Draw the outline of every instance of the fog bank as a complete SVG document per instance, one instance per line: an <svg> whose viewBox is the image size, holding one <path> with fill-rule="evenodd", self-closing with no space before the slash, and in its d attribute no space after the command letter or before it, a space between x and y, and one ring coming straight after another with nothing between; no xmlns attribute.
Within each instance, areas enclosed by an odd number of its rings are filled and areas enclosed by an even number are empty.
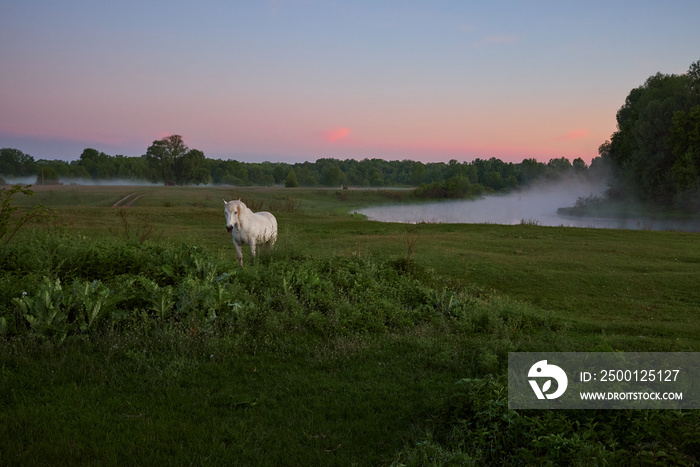
<svg viewBox="0 0 700 467"><path fill-rule="evenodd" d="M579 197L602 194L607 186L575 179L535 186L504 195L494 195L475 200L448 201L410 205L396 205L365 208L357 211L371 220L405 223L485 223L509 225L529 223L545 226L557 226L623 229L700 231L700 226L697 221L671 220L663 220L648 218L613 218L562 216L557 214L557 208L574 206Z"/></svg>
<svg viewBox="0 0 700 467"><path fill-rule="evenodd" d="M145 180L121 179L103 179L99 180L76 178L61 178L59 181L59 185L74 185L97 186L162 186L162 183L152 183ZM7 185L14 185L18 184L23 185L37 185L37 175L24 177L5 177L5 181Z"/></svg>

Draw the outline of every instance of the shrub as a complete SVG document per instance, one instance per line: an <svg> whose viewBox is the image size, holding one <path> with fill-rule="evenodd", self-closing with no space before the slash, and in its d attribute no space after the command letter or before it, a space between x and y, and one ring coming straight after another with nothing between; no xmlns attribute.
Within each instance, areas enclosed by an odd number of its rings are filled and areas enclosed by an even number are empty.
<svg viewBox="0 0 700 467"><path fill-rule="evenodd" d="M507 409L507 378L502 376L461 380L441 411L434 416L431 427L422 440L396 454L394 465L417 465L449 463L453 460L466 461L471 465L642 465L660 462L670 465L692 465L698 454L697 428L700 415L693 411L590 410L518 410Z"/></svg>
<svg viewBox="0 0 700 467"><path fill-rule="evenodd" d="M31 185L24 186L18 185L14 185L10 189L0 188L0 242L6 245L14 236L28 221L38 218L44 218L54 212L43 206L36 206L31 210L27 212L13 223L12 220L13 213L19 209L13 205L12 198L16 193L21 193L27 196L31 196L35 193L30 189Z"/></svg>
<svg viewBox="0 0 700 467"><path fill-rule="evenodd" d="M498 372L501 357L512 347L512 341L537 332L553 333L558 325L556 320L539 316L540 311L506 299L477 298L464 291L446 289L433 272L406 258L380 260L365 256L316 258L294 253L277 252L245 268L234 266L223 256L194 245L160 245L125 241L116 238L100 239L38 232L6 251L0 262L6 273L2 278L3 291L0 295L0 327L6 332L18 334L28 332L62 340L73 334L89 333L99 323L111 326L148 323L147 328L167 322L196 329L219 329L254 338L262 334L274 339L283 339L291 333L306 331L327 336L396 331L426 324L455 323L454 329L491 337L495 346L490 357L481 359L481 366L490 372Z"/></svg>
<svg viewBox="0 0 700 467"><path fill-rule="evenodd" d="M475 183L471 183L467 177L461 176L455 176L449 179L435 182L429 184L422 184L413 191L414 195L419 198L454 199L468 198L478 196L484 192L484 188L481 184Z"/></svg>

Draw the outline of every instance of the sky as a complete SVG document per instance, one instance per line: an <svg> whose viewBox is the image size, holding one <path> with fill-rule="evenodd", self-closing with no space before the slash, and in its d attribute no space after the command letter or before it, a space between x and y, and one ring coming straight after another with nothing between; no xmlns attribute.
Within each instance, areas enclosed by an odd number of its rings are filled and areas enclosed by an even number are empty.
<svg viewBox="0 0 700 467"><path fill-rule="evenodd" d="M682 74L700 57L700 2L695 0L645 1L478 1L200 0L194 1L0 0L0 147L16 148L38 159L76 160L86 147L112 155L141 156L155 140L179 133L189 148L202 150L207 157L256 162L304 162L323 158L440 161L497 158L511 163L533 158L545 162L554 157L581 158L588 163L616 129L615 115L629 93L656 72Z"/></svg>

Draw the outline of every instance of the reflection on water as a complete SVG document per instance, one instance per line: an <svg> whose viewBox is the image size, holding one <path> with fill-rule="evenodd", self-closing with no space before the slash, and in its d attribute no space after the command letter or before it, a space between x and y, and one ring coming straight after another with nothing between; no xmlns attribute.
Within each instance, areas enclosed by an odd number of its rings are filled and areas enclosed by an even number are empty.
<svg viewBox="0 0 700 467"><path fill-rule="evenodd" d="M372 220L387 222L416 223L424 222L433 223L486 223L512 225L523 223L530 223L546 226L557 226L644 230L665 230L700 231L700 226L697 221L665 220L646 218L603 218L564 216L557 215L557 208L573 206L579 197L600 194L603 188L584 183L571 182L568 183L535 188L526 191L500 196L490 196L477 200L463 201L451 201L411 205L384 206L365 208L357 211Z"/></svg>

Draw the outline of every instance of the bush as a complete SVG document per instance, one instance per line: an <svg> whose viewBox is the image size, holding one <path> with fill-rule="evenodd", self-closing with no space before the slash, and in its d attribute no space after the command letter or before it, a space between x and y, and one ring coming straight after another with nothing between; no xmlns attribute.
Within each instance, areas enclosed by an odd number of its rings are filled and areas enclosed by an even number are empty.
<svg viewBox="0 0 700 467"><path fill-rule="evenodd" d="M19 209L13 205L12 197L18 193L21 193L27 196L31 196L35 193L30 189L31 185L24 186L18 185L13 185L10 189L0 188L0 244L7 244L22 227L30 220L49 216L53 212L43 206L36 206L18 219L12 220L13 214Z"/></svg>
<svg viewBox="0 0 700 467"><path fill-rule="evenodd" d="M33 332L62 340L68 335L89 332L99 320L113 326L126 319L139 320L142 315L155 322L197 323L204 326L220 323L250 333L260 332L273 321L285 329L307 328L325 334L339 334L358 331L379 331L411 325L420 320L428 295L424 271L422 280L416 278L402 265L357 258L316 259L294 255L262 259L252 266L244 268L233 267L228 260L194 245L162 246L147 242L137 243L114 238L95 240L87 237L37 231L2 254L0 264L3 270L0 308L8 333Z"/></svg>
<svg viewBox="0 0 700 467"><path fill-rule="evenodd" d="M428 184L423 184L414 190L414 195L419 198L453 199L470 198L480 195L484 192L484 188L481 184L475 183L471 183L467 177L461 176L455 176L449 179L435 182Z"/></svg>
<svg viewBox="0 0 700 467"><path fill-rule="evenodd" d="M393 465L441 465L458 461L473 465L641 465L661 463L665 465L693 465L698 455L697 429L700 415L693 411L591 410L523 410L519 411L508 409L506 376L462 380L453 395L433 420L431 428L422 441L401 451L396 457Z"/></svg>
<svg viewBox="0 0 700 467"><path fill-rule="evenodd" d="M5 331L13 334L34 333L61 340L70 335L88 333L97 325L120 326L126 323L173 323L196 328L221 329L253 338L262 334L283 338L288 332L301 331L327 336L400 330L427 323L454 322L464 332L493 335L504 342L526 333L560 330L557 320L541 317L539 311L506 299L490 300L474 297L466 292L446 289L431 271L406 258L380 260L369 257L340 257L316 258L283 249L258 259L253 265L242 268L235 266L226 258L194 245L165 245L125 241L117 238L99 239L38 231L4 252L0 258L1 276L0 309ZM497 370L498 366L484 361L484 366Z"/></svg>

